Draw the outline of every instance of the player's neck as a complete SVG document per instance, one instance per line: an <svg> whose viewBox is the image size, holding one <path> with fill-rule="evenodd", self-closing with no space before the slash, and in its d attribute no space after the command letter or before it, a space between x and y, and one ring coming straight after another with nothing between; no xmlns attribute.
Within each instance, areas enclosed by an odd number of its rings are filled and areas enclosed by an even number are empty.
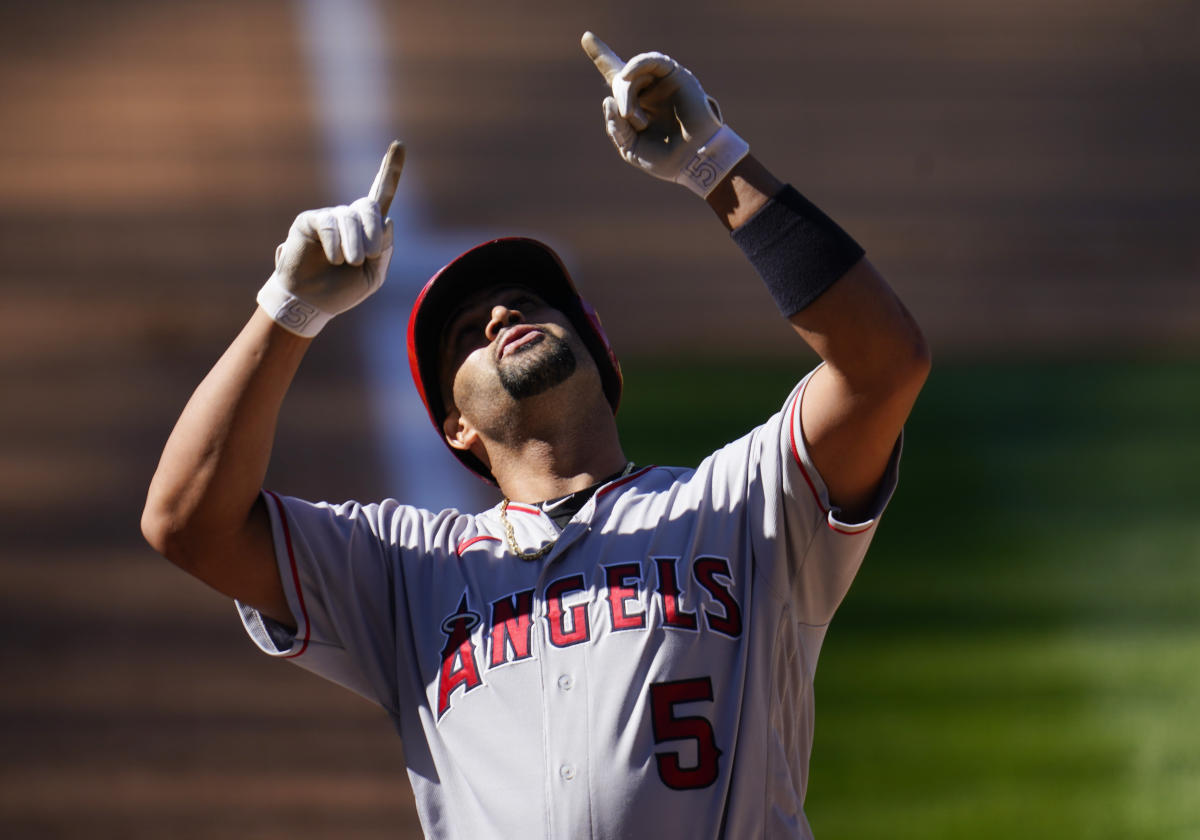
<svg viewBox="0 0 1200 840"><path fill-rule="evenodd" d="M606 423L600 424L601 428L566 428L557 439L529 438L516 447L505 447L492 458L491 467L503 494L512 501L534 503L560 497L586 488L622 470L628 462L621 447L613 419L610 413Z"/></svg>

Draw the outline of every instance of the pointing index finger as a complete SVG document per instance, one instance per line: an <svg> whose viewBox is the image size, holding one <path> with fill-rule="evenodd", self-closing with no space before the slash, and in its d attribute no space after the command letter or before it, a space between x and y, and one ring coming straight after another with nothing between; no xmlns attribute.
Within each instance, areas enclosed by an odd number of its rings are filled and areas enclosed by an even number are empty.
<svg viewBox="0 0 1200 840"><path fill-rule="evenodd" d="M378 204L381 216L386 217L397 189L405 158L405 147L399 140L393 140L383 158L381 165L368 194L368 198Z"/></svg>
<svg viewBox="0 0 1200 840"><path fill-rule="evenodd" d="M581 44L585 52L594 63L597 68L604 76L606 81L611 84L613 79L626 63L606 44L597 37L590 31L586 31L581 39Z"/></svg>

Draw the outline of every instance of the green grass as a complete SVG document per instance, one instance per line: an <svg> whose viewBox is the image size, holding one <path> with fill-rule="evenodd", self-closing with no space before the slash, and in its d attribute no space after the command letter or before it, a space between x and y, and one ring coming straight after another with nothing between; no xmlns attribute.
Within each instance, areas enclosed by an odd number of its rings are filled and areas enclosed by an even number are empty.
<svg viewBox="0 0 1200 840"><path fill-rule="evenodd" d="M938 365L908 425L900 486L860 575L834 623L822 654L817 681L818 723L807 809L817 835L826 838L1200 838L1200 363L1178 362ZM716 365L634 362L627 364L628 391L620 417L628 453L639 462L695 464L707 451L745 431L780 405L797 374L778 365Z"/></svg>

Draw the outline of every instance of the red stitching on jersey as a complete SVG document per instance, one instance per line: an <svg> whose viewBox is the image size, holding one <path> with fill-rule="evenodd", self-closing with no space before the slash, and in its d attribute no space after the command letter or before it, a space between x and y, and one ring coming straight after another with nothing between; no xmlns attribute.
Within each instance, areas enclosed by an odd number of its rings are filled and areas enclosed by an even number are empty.
<svg viewBox="0 0 1200 840"><path fill-rule="evenodd" d="M615 481L599 490L595 495L599 497L637 478L650 470L655 468L656 465L649 465L629 475ZM539 508L530 507L515 503L510 502L507 507L507 510L522 513L540 515L544 512ZM492 536L491 539L499 539Z"/></svg>
<svg viewBox="0 0 1200 840"><path fill-rule="evenodd" d="M863 524L852 530L847 527L840 527L834 524L828 517L831 509L825 506L800 456L796 440L796 426L795 417L804 391L800 392L793 403L789 420L789 435L792 453L804 479L822 510L826 515L826 525L835 532L844 535L856 535L867 530L871 527L870 523Z"/></svg>
<svg viewBox="0 0 1200 840"><path fill-rule="evenodd" d="M796 439L796 430L797 424L796 417L803 394L803 390L795 397L789 418L789 436L792 453L804 479L818 504L823 512L828 514L829 510L825 505L801 458Z"/></svg>
<svg viewBox="0 0 1200 840"><path fill-rule="evenodd" d="M540 515L543 512L538 508L531 508L519 504L509 503L507 510L530 514Z"/></svg>
<svg viewBox="0 0 1200 840"><path fill-rule="evenodd" d="M655 465L649 465L602 488L596 492L595 497L597 498L639 477L655 467ZM507 507L507 511L537 515L544 515L544 511L539 507L532 507L510 502ZM470 543L480 539L500 539L495 537L476 537L459 547L459 554Z"/></svg>
<svg viewBox="0 0 1200 840"><path fill-rule="evenodd" d="M296 562L285 509L279 497L271 491L265 491L275 502L278 510L293 579L293 583L298 599L305 630L304 636L299 650L293 653L285 655L281 658L294 658L302 655L305 651L309 642L310 634L310 626L305 605Z"/></svg>
<svg viewBox="0 0 1200 840"><path fill-rule="evenodd" d="M649 465L629 475L615 481L597 491L596 496L597 498L639 477L655 467L657 465Z"/></svg>
<svg viewBox="0 0 1200 840"><path fill-rule="evenodd" d="M839 527L827 519L827 524L829 528L837 533L845 535L856 535L864 532L870 528L872 524L871 522L861 524L852 530L848 527Z"/></svg>
<svg viewBox="0 0 1200 840"><path fill-rule="evenodd" d="M460 556L470 546L481 541L491 540L499 542L502 541L498 537L487 535L479 535L464 541L457 546L456 553Z"/></svg>

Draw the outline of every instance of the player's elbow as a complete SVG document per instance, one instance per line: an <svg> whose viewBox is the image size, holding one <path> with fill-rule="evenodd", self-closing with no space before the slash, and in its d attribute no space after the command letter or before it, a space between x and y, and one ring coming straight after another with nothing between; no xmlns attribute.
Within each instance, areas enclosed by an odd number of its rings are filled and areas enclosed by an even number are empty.
<svg viewBox="0 0 1200 840"><path fill-rule="evenodd" d="M193 526L163 510L153 510L148 506L143 512L141 523L142 536L154 550L172 564L190 576L212 583L214 569L219 571L219 565L213 561L222 556L220 545L200 528Z"/></svg>
<svg viewBox="0 0 1200 840"><path fill-rule="evenodd" d="M878 349L883 351L879 356L883 364L883 379L891 383L891 390L915 398L928 378L932 363L931 349L919 325L909 311L897 299L888 328L884 331L886 344Z"/></svg>
<svg viewBox="0 0 1200 840"><path fill-rule="evenodd" d="M929 376L932 364L931 351L923 333L910 317L903 326L893 331L871 374L863 379L866 384L859 392L893 416L906 417L915 403Z"/></svg>
<svg viewBox="0 0 1200 840"><path fill-rule="evenodd" d="M151 496L147 501L142 513L140 523L141 532L147 543L157 552L168 559L179 554L180 536L183 530L178 521L165 506L160 504Z"/></svg>
<svg viewBox="0 0 1200 840"><path fill-rule="evenodd" d="M928 343L918 325L910 318L910 329L907 336L901 345L899 356L899 364L901 368L900 377L907 387L915 393L921 390L929 376L932 365L932 354Z"/></svg>
<svg viewBox="0 0 1200 840"><path fill-rule="evenodd" d="M189 559L201 553L197 549L198 541L203 538L203 530L192 523L191 518L164 499L158 498L152 490L143 509L140 524L142 534L147 543L157 552L172 563L187 571L194 573Z"/></svg>

